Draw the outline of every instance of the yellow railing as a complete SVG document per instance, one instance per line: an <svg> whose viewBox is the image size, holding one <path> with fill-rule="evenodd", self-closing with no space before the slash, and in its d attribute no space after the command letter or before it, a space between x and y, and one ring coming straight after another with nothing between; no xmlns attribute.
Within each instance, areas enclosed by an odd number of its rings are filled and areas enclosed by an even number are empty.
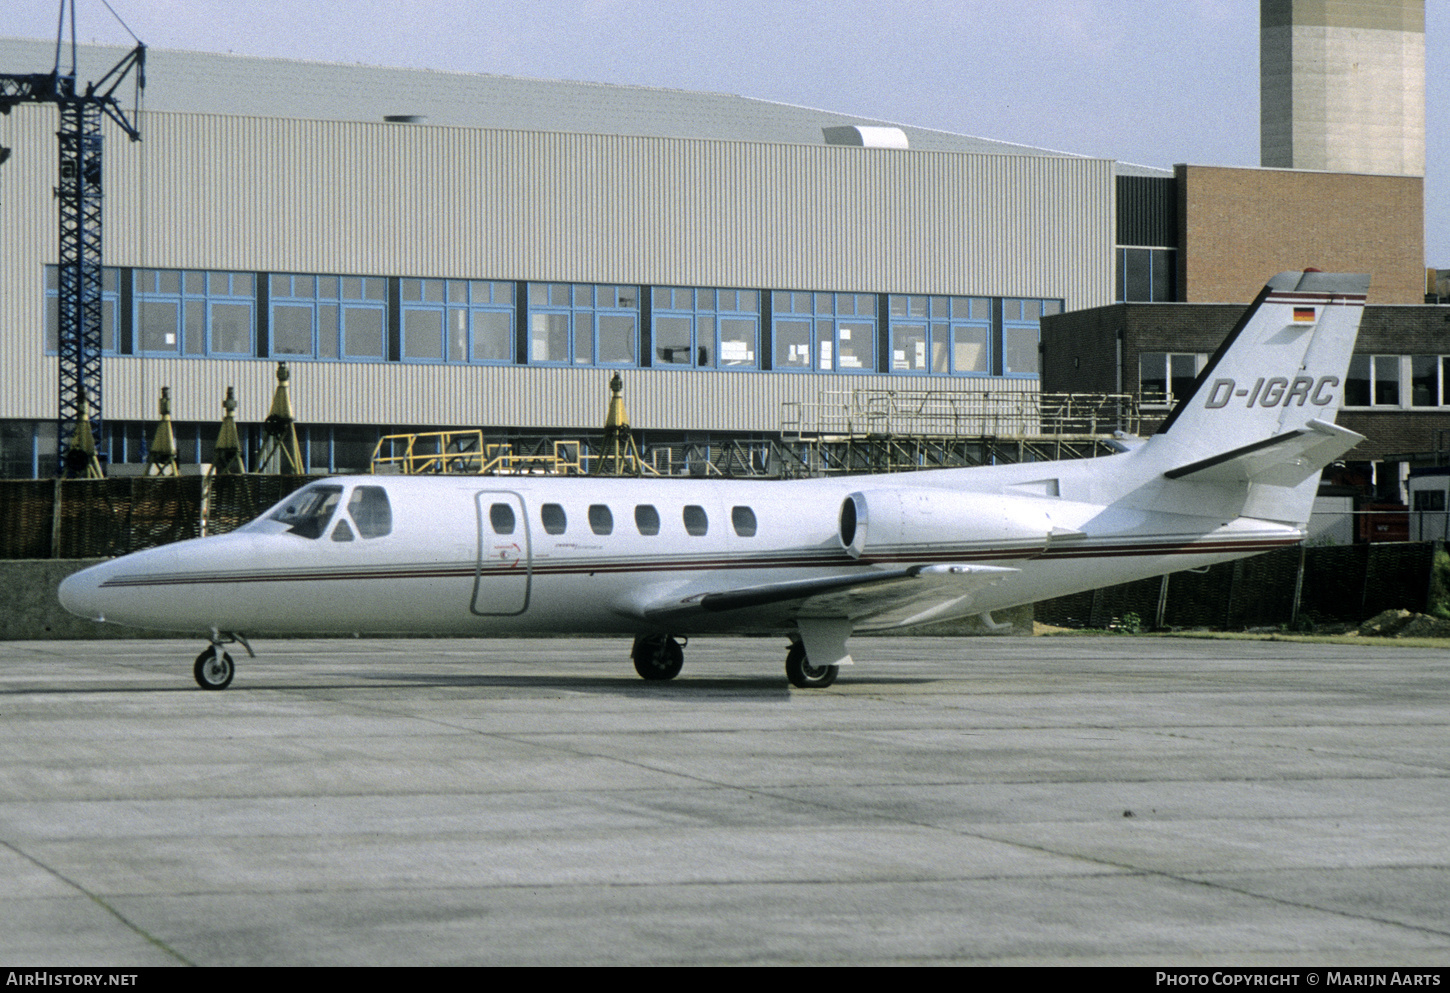
<svg viewBox="0 0 1450 993"><path fill-rule="evenodd" d="M374 451L371 462L371 472L396 472L405 474L552 475L578 475L586 472L582 443L578 441L553 441L551 454L540 453L528 454L515 452L510 444L484 444L482 430L460 430L388 435L380 439Z"/></svg>

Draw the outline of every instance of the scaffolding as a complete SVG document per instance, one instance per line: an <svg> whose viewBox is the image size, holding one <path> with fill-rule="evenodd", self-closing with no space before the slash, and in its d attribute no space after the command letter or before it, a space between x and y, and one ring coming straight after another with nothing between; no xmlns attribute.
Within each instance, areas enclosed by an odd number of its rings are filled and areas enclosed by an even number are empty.
<svg viewBox="0 0 1450 993"><path fill-rule="evenodd" d="M371 467L372 473L499 475L582 475L587 471L583 442L557 439L547 443L548 450L517 448L511 443L486 444L482 430L471 429L386 435L380 439L373 452Z"/></svg>
<svg viewBox="0 0 1450 993"><path fill-rule="evenodd" d="M823 394L817 403L786 402L783 408L778 438L655 442L629 452L628 474L659 477L730 478L799 478L841 474L893 472L1095 457L1123 450L1117 434L1135 434L1140 424L1136 399L1126 394L1041 394L1034 391L855 391ZM471 429L388 435L373 450L373 473L511 475L590 475L618 473L623 463L618 431L599 442L542 438L498 444L487 443L483 431Z"/></svg>

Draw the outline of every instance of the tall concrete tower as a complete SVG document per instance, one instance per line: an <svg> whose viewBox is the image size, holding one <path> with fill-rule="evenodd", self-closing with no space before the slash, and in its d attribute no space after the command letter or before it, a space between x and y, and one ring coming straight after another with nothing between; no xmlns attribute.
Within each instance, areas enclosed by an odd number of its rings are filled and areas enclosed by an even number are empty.
<svg viewBox="0 0 1450 993"><path fill-rule="evenodd" d="M1261 0L1261 165L1271 167L1424 176L1425 159L1425 0Z"/></svg>

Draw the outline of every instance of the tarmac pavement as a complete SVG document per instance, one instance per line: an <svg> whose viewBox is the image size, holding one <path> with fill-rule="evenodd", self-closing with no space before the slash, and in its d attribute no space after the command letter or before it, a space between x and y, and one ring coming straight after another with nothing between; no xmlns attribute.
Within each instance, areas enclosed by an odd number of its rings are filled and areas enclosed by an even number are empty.
<svg viewBox="0 0 1450 993"><path fill-rule="evenodd" d="M1450 651L1377 644L1351 646L1130 637L852 639L855 664L828 690L792 691L783 675L783 640L695 639L682 675L670 684L636 678L624 639L262 641L226 692L203 692L191 682L191 659L203 645L176 641L0 642L0 965L808 964L1445 965L1450 962Z"/></svg>

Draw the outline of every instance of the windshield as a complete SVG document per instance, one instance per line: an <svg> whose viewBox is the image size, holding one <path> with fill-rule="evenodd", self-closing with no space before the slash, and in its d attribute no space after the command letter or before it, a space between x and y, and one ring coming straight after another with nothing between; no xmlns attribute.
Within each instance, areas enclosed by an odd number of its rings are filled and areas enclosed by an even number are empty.
<svg viewBox="0 0 1450 993"><path fill-rule="evenodd" d="M337 507L343 490L341 486L327 485L316 485L303 488L289 497L267 518L288 526L290 532L306 538L315 539L321 536Z"/></svg>

